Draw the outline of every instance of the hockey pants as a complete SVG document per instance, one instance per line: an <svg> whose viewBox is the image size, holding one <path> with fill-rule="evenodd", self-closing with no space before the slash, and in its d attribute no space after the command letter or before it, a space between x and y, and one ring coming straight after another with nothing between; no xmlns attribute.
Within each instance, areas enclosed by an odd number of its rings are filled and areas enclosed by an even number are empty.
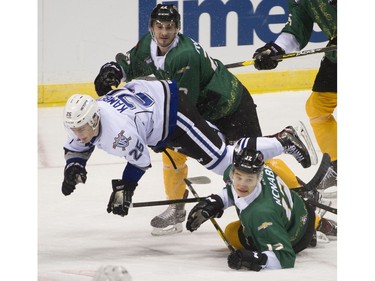
<svg viewBox="0 0 375 281"><path fill-rule="evenodd" d="M337 105L337 93L331 92L317 92L313 91L306 103L306 112L308 116L318 144L322 153L328 153L333 161L337 160L337 124L336 120L333 115L333 113Z"/></svg>

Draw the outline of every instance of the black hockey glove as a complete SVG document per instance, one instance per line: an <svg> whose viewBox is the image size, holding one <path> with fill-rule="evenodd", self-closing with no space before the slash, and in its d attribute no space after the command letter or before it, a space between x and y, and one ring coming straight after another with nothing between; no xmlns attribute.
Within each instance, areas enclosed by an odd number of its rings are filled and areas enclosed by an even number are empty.
<svg viewBox="0 0 375 281"><path fill-rule="evenodd" d="M219 218L222 217L224 204L220 196L213 194L210 196L206 197L204 201L200 202L195 206L193 208L190 212L187 221L186 226L187 230L192 232L198 229L200 225L209 219L215 217Z"/></svg>
<svg viewBox="0 0 375 281"><path fill-rule="evenodd" d="M242 268L245 268L249 270L255 271L259 271L263 268L264 268L269 257L265 254L260 252L252 251L245 249L240 249L233 252L231 252L228 257L227 261L230 268L238 270Z"/></svg>
<svg viewBox="0 0 375 281"><path fill-rule="evenodd" d="M62 192L65 196L69 195L74 191L76 184L81 183L85 183L87 178L87 172L84 166L81 164L77 162L72 162L68 164L66 164L64 172L64 180L62 184Z"/></svg>
<svg viewBox="0 0 375 281"><path fill-rule="evenodd" d="M276 68L278 64L278 61L274 60L271 59L272 56L285 54L285 51L279 46L272 41L271 41L264 46L256 50L253 56L253 58L255 61L254 65L256 69L261 70L267 70Z"/></svg>
<svg viewBox="0 0 375 281"><path fill-rule="evenodd" d="M122 216L126 216L128 213L129 208L132 202L132 197L134 193L134 191L137 185L137 183L130 183L124 184L122 180L117 179L113 179L112 182L112 186L113 190L111 195L109 201L107 208L107 212Z"/></svg>
<svg viewBox="0 0 375 281"><path fill-rule="evenodd" d="M118 63L114 62L110 62L105 64L101 67L101 68L99 73L96 78L94 82L95 86L95 89L98 95L101 96L106 95L109 91L113 90L111 86L115 86L116 87L120 84L121 80L123 77L123 75L121 67Z"/></svg>

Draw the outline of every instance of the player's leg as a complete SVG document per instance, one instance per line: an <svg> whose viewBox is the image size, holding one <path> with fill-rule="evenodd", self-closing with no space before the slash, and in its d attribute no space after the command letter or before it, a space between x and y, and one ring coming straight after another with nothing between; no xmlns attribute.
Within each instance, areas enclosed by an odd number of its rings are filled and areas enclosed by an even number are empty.
<svg viewBox="0 0 375 281"><path fill-rule="evenodd" d="M185 192L187 192L184 180L187 176L188 170L186 163L187 157L180 153L175 152L172 150L167 149L167 152L163 152L162 156L163 164L163 170L165 193L168 200L185 198L184 197ZM151 221L151 225L153 228L151 234L157 236L172 234L182 232L182 223L185 219L186 215L185 204L178 204L176 205L171 205L162 213L154 217ZM165 154L168 153L169 157Z"/></svg>
<svg viewBox="0 0 375 281"><path fill-rule="evenodd" d="M312 92L312 93L306 103L306 112L310 119L310 123L312 127L318 144L323 154L324 153L328 153L333 161L337 160L337 124L336 120L333 115L333 113L337 105L337 94L332 92Z"/></svg>
<svg viewBox="0 0 375 281"><path fill-rule="evenodd" d="M299 183L297 178L293 171L289 168L283 160L274 158L269 160L265 161L265 164L271 168L285 183L290 189L296 188L301 186L301 184Z"/></svg>
<svg viewBox="0 0 375 281"><path fill-rule="evenodd" d="M232 144L240 138L249 137L258 137L262 136L262 133L257 113L257 106L248 90L244 87L240 104L236 111L234 113L216 121L214 123L220 130L225 135L227 144ZM290 188L296 187L300 186L296 177L292 170L280 159L271 159L266 162L266 164L277 173Z"/></svg>
<svg viewBox="0 0 375 281"><path fill-rule="evenodd" d="M323 189L337 185L337 122L333 115L333 113L337 106L337 63L333 63L326 58L325 57L322 61L312 89L313 91L306 103L306 112L310 120L310 123L313 129L315 137L322 153L328 153L330 156L332 161L331 176L326 179L318 189Z"/></svg>
<svg viewBox="0 0 375 281"><path fill-rule="evenodd" d="M168 200L178 199L182 198L185 191L186 187L184 180L187 176L188 172L188 168L186 164L187 159L186 155L179 153L169 149L165 149L169 155L169 158L165 152L162 153L163 171L165 192Z"/></svg>

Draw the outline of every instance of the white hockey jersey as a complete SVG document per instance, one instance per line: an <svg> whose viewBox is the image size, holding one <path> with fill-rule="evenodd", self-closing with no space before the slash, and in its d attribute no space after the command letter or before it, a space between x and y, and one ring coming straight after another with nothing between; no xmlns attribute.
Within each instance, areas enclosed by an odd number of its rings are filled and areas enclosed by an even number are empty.
<svg viewBox="0 0 375 281"><path fill-rule="evenodd" d="M71 138L66 143L64 147L70 151L79 152L84 152L95 146L111 154L121 157L125 157L128 162L134 166L144 170L151 166L150 156L147 146L154 147L162 144L170 132L170 126L174 126L176 121L178 101L178 88L175 82L169 81L145 81L138 80L127 84L123 88L114 90L96 100L100 109L100 130L99 135L86 145L78 140Z"/></svg>

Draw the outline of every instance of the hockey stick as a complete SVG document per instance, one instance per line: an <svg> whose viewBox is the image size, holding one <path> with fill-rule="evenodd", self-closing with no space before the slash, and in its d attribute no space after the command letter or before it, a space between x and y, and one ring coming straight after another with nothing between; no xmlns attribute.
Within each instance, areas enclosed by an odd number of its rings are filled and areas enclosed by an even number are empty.
<svg viewBox="0 0 375 281"><path fill-rule="evenodd" d="M306 202L314 206L324 210L328 211L332 213L337 214L337 209L323 204L322 203L316 202L310 199L304 199Z"/></svg>
<svg viewBox="0 0 375 281"><path fill-rule="evenodd" d="M210 218L210 220L214 226L224 242L230 251L234 253L235 249L229 242L226 238L224 233L214 218ZM192 185L192 182L188 179L184 179L184 180L188 187L195 197L195 198L199 198L199 197Z"/></svg>
<svg viewBox="0 0 375 281"><path fill-rule="evenodd" d="M299 188L292 189L295 191L312 191L316 190L316 189L319 184L324 178L331 165L331 160L330 156L326 153L324 153L321 162L317 171L311 180L307 183L306 184L301 181L304 185Z"/></svg>
<svg viewBox="0 0 375 281"><path fill-rule="evenodd" d="M313 177L309 182L305 184L299 178L299 181L301 181L303 185L301 187L292 189L293 191L300 192L317 191L317 187L324 178L327 173L328 172L331 165L331 160L330 156L326 153L324 153L323 156L322 160L319 167L317 171ZM336 214L337 214L337 209L312 200L310 199L304 199L305 201L314 206L330 212Z"/></svg>
<svg viewBox="0 0 375 281"><path fill-rule="evenodd" d="M206 198L204 197L200 197L196 198L191 198L181 199L165 200L157 201L141 202L133 203L129 206L134 208L139 207L144 207L155 206L166 205L184 203L192 203L202 201Z"/></svg>
<svg viewBox="0 0 375 281"><path fill-rule="evenodd" d="M188 180L193 184L207 184L211 183L210 177L209 179L207 176L198 176L196 177L189 177Z"/></svg>
<svg viewBox="0 0 375 281"><path fill-rule="evenodd" d="M155 206L166 205L182 203L189 203L198 202L205 199L206 198L201 198L197 197L199 198L181 199L165 200L157 201L141 202L133 203L129 206L133 208L140 207L144 207ZM211 183L211 179L206 176L197 176L195 177L191 177L187 179L192 183L197 184L207 184Z"/></svg>
<svg viewBox="0 0 375 281"><path fill-rule="evenodd" d="M332 45L332 46L325 47L307 50L304 50L281 55L279 55L271 57L272 60L278 60L278 61L291 58L309 55L318 53L334 51L338 49L336 45ZM233 68L251 65L254 65L255 61L254 59L250 60L235 63L227 64L224 66L227 68Z"/></svg>

